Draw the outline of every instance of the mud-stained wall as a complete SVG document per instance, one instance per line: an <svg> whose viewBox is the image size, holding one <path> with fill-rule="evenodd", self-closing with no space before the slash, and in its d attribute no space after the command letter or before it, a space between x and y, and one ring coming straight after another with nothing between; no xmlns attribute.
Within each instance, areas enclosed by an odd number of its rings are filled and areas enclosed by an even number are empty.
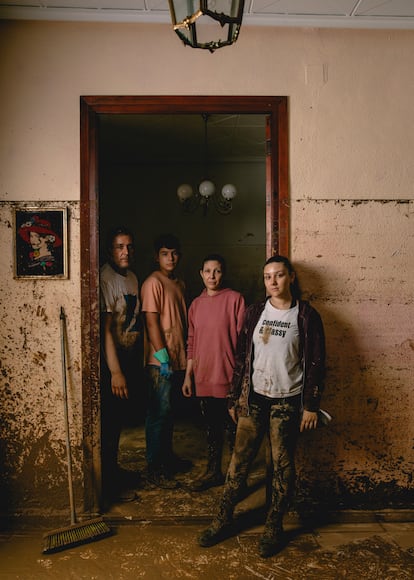
<svg viewBox="0 0 414 580"><path fill-rule="evenodd" d="M413 381L414 351L412 307L413 303L414 271L409 265L414 244L414 202L407 200L297 200L294 205L292 254L300 257L296 262L304 296L311 300L323 317L327 339L328 365L326 388L323 405L335 417L332 426L301 437L299 466L302 494L306 497L311 487L313 498L327 502L333 507L351 507L412 506L412 461L414 430L412 415L414 402ZM312 212L312 222L303 219L304 214Z"/></svg>
<svg viewBox="0 0 414 580"><path fill-rule="evenodd" d="M1 396L1 461L2 467L1 505L4 512L55 515L61 510L68 514L68 483L63 388L66 380L73 466L75 496L82 505L82 458L81 367L79 337L79 243L79 206L78 202L64 203L37 203L40 209L67 207L69 217L68 243L69 251L69 279L13 279L14 266L13 241L15 207L24 208L34 204L1 202L0 242L2 249L0 263L2 286L0 310L1 339L0 350ZM66 331L60 320L61 306L66 316ZM65 349L66 372L63 376L62 343Z"/></svg>
<svg viewBox="0 0 414 580"><path fill-rule="evenodd" d="M413 326L412 303L414 243L413 239L414 127L414 31L305 30L244 27L237 44L213 55L183 47L169 28L161 25L19 22L1 22L0 27L0 122L3 131L0 146L1 253L0 258L1 308L1 461L5 471L1 496L11 513L55 513L67 507L59 320L59 308L63 304L68 316L70 413L78 492L81 488L82 448L79 235L79 96L90 94L145 95L158 94L287 95L289 104L291 258L297 265L302 287L323 316L327 330L328 374L324 405L335 417L331 428L301 437L299 459L299 499L329 499L335 507L362 505L376 507L411 505L413 461ZM12 216L15 203L58 202L69 206L70 270L69 280L13 280ZM248 232L239 231L234 238L243 240Z"/></svg>

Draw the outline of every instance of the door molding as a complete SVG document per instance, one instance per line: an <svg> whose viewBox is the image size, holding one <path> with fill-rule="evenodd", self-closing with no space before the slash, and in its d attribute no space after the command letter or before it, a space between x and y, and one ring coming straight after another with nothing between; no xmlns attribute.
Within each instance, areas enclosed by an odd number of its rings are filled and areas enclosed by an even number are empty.
<svg viewBox="0 0 414 580"><path fill-rule="evenodd" d="M100 114L173 114L200 113L266 114L266 257L278 253L288 255L289 243L288 166L288 136L287 97L263 96L81 96L80 101L80 217L81 286L82 393L83 407L84 483L84 510L91 513L99 511L101 500L100 415L100 369L99 365L100 351L99 264L99 242L98 123Z"/></svg>

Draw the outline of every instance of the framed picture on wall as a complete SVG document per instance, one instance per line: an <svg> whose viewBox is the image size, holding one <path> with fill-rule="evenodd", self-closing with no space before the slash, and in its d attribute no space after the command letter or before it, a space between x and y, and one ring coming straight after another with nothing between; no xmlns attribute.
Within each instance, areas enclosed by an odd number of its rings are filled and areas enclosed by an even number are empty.
<svg viewBox="0 0 414 580"><path fill-rule="evenodd" d="M37 278L68 279L68 252L67 229L67 208L48 207L40 206L15 208L14 231L14 278Z"/></svg>

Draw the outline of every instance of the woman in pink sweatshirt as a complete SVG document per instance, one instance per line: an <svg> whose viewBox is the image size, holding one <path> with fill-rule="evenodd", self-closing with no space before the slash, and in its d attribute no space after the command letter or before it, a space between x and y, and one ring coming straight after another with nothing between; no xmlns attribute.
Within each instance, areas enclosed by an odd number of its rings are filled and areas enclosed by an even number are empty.
<svg viewBox="0 0 414 580"><path fill-rule="evenodd" d="M227 410L227 399L232 379L237 339L244 319L245 303L243 296L238 292L222 286L226 266L224 258L218 254L210 254L204 258L200 272L205 288L202 292L192 303L189 309L188 316L187 366L182 391L186 397L192 396L194 387L196 396L200 399L201 411L206 425L208 453L207 471L189 487L194 491L202 491L225 483L221 468L224 433L227 432L231 452L234 443L235 425L232 421Z"/></svg>

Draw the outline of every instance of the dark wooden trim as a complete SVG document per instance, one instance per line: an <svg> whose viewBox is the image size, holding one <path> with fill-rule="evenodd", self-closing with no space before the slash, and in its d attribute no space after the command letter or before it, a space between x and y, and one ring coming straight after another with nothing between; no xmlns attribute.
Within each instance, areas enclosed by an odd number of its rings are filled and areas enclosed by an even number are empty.
<svg viewBox="0 0 414 580"><path fill-rule="evenodd" d="M288 135L288 121L287 100L286 98L278 105L278 128L275 137L278 143L277 155L273 162L278 167L277 194L274 199L274 208L278 213L278 228L274 235L273 244L277 244L277 248L273 249L282 255L288 256L290 251L289 236L289 219L290 215L289 190Z"/></svg>
<svg viewBox="0 0 414 580"><path fill-rule="evenodd" d="M80 223L81 253L80 259L81 267L81 325L82 347L82 387L84 474L84 510L91 513L99 511L99 505L101 494L101 482L99 477L101 460L100 455L100 424L99 351L100 340L99 331L99 244L98 229L99 217L97 188L98 184L97 165L98 161L97 142L97 114L81 99L81 125L80 156L81 180Z"/></svg>
<svg viewBox="0 0 414 580"><path fill-rule="evenodd" d="M98 510L101 493L100 479L96 474L100 474L100 404L99 371L100 340L99 331L99 243L98 226L99 222L98 193L98 120L100 114L175 114L208 113L263 114L268 115L267 138L270 142L270 153L266 162L266 250L267 256L277 253L288 255L289 247L288 159L288 137L287 98L270 96L82 96L80 100L81 120L80 152L81 156L81 193L80 197L81 267L82 347L82 373L85 474L85 510L91 512Z"/></svg>
<svg viewBox="0 0 414 580"><path fill-rule="evenodd" d="M221 96L82 96L82 101L96 113L118 113L169 114L178 114L208 112L217 113L244 113L257 114L276 113L280 105L286 101L286 97L249 96L245 97Z"/></svg>
<svg viewBox="0 0 414 580"><path fill-rule="evenodd" d="M273 160L275 153L275 147L274 134L277 129L277 125L275 129L275 122L271 114L266 116L266 203L266 229L265 233L266 239L266 258L270 257L272 254L276 253L274 247L274 233L276 229L275 218L275 198L277 198L277 192L274 185L275 181L275 170Z"/></svg>

